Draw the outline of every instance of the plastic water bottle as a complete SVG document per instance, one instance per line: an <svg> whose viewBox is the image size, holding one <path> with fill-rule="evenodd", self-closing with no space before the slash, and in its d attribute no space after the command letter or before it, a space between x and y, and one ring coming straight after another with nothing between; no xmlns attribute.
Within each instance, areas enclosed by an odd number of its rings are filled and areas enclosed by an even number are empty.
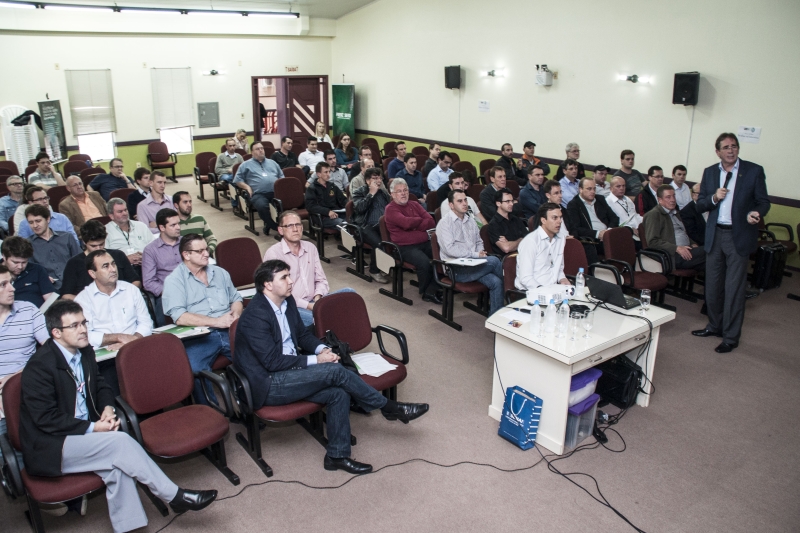
<svg viewBox="0 0 800 533"><path fill-rule="evenodd" d="M553 333L556 327L556 322L557 314L555 305L553 299L551 298L548 306L545 312L545 330L548 334Z"/></svg>
<svg viewBox="0 0 800 533"><path fill-rule="evenodd" d="M532 305L531 314L531 319L529 325L530 330L531 334L536 334L540 331L541 325L541 310L539 306L539 302L537 298Z"/></svg>
<svg viewBox="0 0 800 533"><path fill-rule="evenodd" d="M569 317L569 307L567 299L564 299L561 306L559 308L557 314L557 328L559 333L558 335L559 337L564 336L566 332L568 327Z"/></svg>
<svg viewBox="0 0 800 533"><path fill-rule="evenodd" d="M575 284L576 290L575 294L576 298L581 299L585 298L585 285L584 270L581 266L576 276Z"/></svg>

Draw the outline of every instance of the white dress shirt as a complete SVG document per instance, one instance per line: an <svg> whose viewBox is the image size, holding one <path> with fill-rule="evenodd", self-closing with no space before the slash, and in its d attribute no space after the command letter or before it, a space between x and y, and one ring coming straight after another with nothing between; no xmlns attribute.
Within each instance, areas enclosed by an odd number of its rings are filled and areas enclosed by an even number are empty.
<svg viewBox="0 0 800 533"><path fill-rule="evenodd" d="M732 216L731 212L734 199L735 188L739 167L740 160L738 158L732 170L732 177L727 186L727 193L725 197L719 204L719 210L717 220L717 224L732 225ZM720 172L719 185L720 188L724 187L727 174L720 162L719 167ZM712 196L712 202L714 201Z"/></svg>
<svg viewBox="0 0 800 533"><path fill-rule="evenodd" d="M636 230L642 222L643 217L636 212L636 207L630 198L626 196L618 198L612 194L606 199L607 203L618 217L620 221L619 227L629 227ZM638 240L638 235L634 230L634 238Z"/></svg>
<svg viewBox="0 0 800 533"><path fill-rule="evenodd" d="M100 291L95 281L89 285L75 297L75 301L80 304L83 309L87 322L89 343L96 348L102 346L103 335L120 333L132 335L138 333L145 337L152 334L153 324L140 290L131 284L123 281L118 281L115 290L109 295Z"/></svg>
<svg viewBox="0 0 800 533"><path fill-rule="evenodd" d="M609 182L605 182L601 185L595 182L596 188L596 194L598 194L607 198L608 198L611 192L610 189L610 184Z"/></svg>
<svg viewBox="0 0 800 533"><path fill-rule="evenodd" d="M675 195L678 206L678 210L682 209L692 201L691 194L691 190L685 182L679 187L672 181L671 185L675 191Z"/></svg>
<svg viewBox="0 0 800 533"><path fill-rule="evenodd" d="M515 285L520 290L531 290L541 286L557 284L560 280L566 277L564 270L564 253L566 232L562 231L551 239L541 226L533 232L527 235L521 242L518 248L517 267ZM566 227L562 223L562 230Z"/></svg>
<svg viewBox="0 0 800 533"><path fill-rule="evenodd" d="M307 166L314 171L317 163L321 162L325 162L325 160L323 152L318 150L312 153L308 150L306 150L300 154L298 158L298 163L302 166Z"/></svg>
<svg viewBox="0 0 800 533"><path fill-rule="evenodd" d="M114 249L123 251L126 255L130 255L136 252L143 252L144 248L158 235L152 233L150 229L146 224L133 220L129 220L129 232L122 231L118 225L112 221L105 225L107 233L105 244L106 249Z"/></svg>

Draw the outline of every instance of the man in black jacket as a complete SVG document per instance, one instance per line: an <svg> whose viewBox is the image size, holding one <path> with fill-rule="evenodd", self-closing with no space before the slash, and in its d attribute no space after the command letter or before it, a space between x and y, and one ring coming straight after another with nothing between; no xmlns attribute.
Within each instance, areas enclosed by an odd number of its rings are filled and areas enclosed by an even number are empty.
<svg viewBox="0 0 800 533"><path fill-rule="evenodd" d="M292 151L293 143L292 137L284 136L281 141L281 148L272 154L271 159L277 163L281 169L292 167L302 168L298 161L296 154Z"/></svg>
<svg viewBox="0 0 800 533"><path fill-rule="evenodd" d="M389 400L367 384L356 374L337 363L339 357L307 331L301 320L294 299L290 297L293 283L288 265L279 259L263 262L255 273L256 294L239 319L235 340L234 367L246 375L250 383L254 407L285 405L301 400L325 404L327 408L327 432L328 442L324 465L325 470L343 470L355 474L365 474L372 471L371 465L357 462L350 458L351 439L349 417L351 398L366 411L380 409L386 420L399 420L406 423L423 415L430 407L426 404L409 404ZM315 355L299 355L301 351Z"/></svg>
<svg viewBox="0 0 800 533"><path fill-rule="evenodd" d="M700 182L692 186L691 193L692 201L687 204L684 208L680 210L680 215L684 223L687 233L691 239L701 245L704 245L705 239L707 213L700 213L697 207L697 201L700 190Z"/></svg>
<svg viewBox="0 0 800 533"><path fill-rule="evenodd" d="M353 223L360 228L360 236L363 241L371 246L369 272L372 279L379 283L384 284L389 282L389 278L378 269L375 250L379 247L381 240L380 226L379 222L384 213L386 207L392 200L391 196L382 186L382 171L378 168L370 168L365 172L366 184L355 191L352 198L353 204Z"/></svg>
<svg viewBox="0 0 800 533"><path fill-rule="evenodd" d="M305 205L310 214L320 214L324 228L335 229L344 222L344 217L335 211L343 211L347 203L347 198L341 190L330 182L330 165L324 161L316 164L315 171L318 179L306 189L305 198Z"/></svg>
<svg viewBox="0 0 800 533"><path fill-rule="evenodd" d="M490 223L497 211L497 207L495 203L495 193L506 188L507 178L507 173L502 167L496 166L490 169L488 173L490 182L480 193L480 204L479 208L481 213L486 221Z"/></svg>
<svg viewBox="0 0 800 533"><path fill-rule="evenodd" d="M573 237L593 240L594 244L583 242L589 264L597 262L598 256L604 253L602 241L603 235L607 229L619 227L619 218L608 205L604 197L596 195L596 186L593 178L584 178L580 180L579 194L570 201L567 207L568 231Z"/></svg>
<svg viewBox="0 0 800 533"><path fill-rule="evenodd" d="M147 518L139 499L136 481L146 484L155 496L169 503L174 512L203 509L216 498L217 491L190 491L181 489L166 476L136 441L126 434L118 431L119 423L115 413L113 392L98 373L94 352L88 341L87 323L79 304L69 300L61 300L52 305L45 315L46 326L51 337L30 359L22 373L20 417L20 436L26 471L33 475L55 477L70 473L95 472L106 483L110 517L115 532L123 532L147 526Z"/></svg>
<svg viewBox="0 0 800 533"><path fill-rule="evenodd" d="M496 161L495 165L503 168L507 179L514 179L523 188L527 183L527 174L523 171L520 170L519 166L512 157L513 153L513 148L511 144L506 143L501 146L501 157Z"/></svg>
<svg viewBox="0 0 800 533"><path fill-rule="evenodd" d="M657 194L658 189L663 185L664 176L662 168L658 166L651 166L648 170L648 185L642 187L642 191L636 200L637 210L639 214L643 216L652 209L659 205Z"/></svg>

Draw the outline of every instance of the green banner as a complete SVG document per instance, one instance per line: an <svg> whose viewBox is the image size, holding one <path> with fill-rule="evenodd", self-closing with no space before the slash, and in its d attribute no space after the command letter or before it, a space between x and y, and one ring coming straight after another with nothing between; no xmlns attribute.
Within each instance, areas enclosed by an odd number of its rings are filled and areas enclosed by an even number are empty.
<svg viewBox="0 0 800 533"><path fill-rule="evenodd" d="M53 163L67 159L66 140L62 113L59 100L38 102L44 136L45 150Z"/></svg>
<svg viewBox="0 0 800 533"><path fill-rule="evenodd" d="M333 134L336 135L347 133L354 141L355 137L354 102L354 85L350 84L332 84L333 106Z"/></svg>

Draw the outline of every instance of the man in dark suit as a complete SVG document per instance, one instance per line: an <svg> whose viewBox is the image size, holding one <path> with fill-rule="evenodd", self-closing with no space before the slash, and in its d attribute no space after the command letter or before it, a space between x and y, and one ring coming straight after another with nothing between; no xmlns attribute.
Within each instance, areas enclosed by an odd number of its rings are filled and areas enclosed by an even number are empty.
<svg viewBox="0 0 800 533"><path fill-rule="evenodd" d="M701 245L704 245L705 240L706 222L707 213L699 213L697 206L697 201L700 189L700 183L696 183L692 188L691 196L692 200L680 210L680 215L686 228L687 233L691 239Z"/></svg>
<svg viewBox="0 0 800 533"><path fill-rule="evenodd" d="M651 166L648 171L648 185L643 187L641 192L636 201L638 213L643 216L652 209L659 205L657 194L658 189L663 185L664 176L662 167L657 166Z"/></svg>
<svg viewBox="0 0 800 533"><path fill-rule="evenodd" d="M385 418L406 423L423 415L429 409L427 404L400 403L388 399L367 384L356 374L337 363L339 357L307 331L298 312L294 299L290 297L293 283L288 264L279 260L270 260L261 264L255 274L256 295L240 317L236 332L234 360L235 367L246 375L251 385L254 406L285 405L301 400L305 400L326 405L328 442L324 465L325 470L343 470L355 474L365 474L372 471L372 466L352 460L349 455L351 439L349 417L351 397L367 412L379 408ZM299 355L301 351L315 355Z"/></svg>
<svg viewBox="0 0 800 533"><path fill-rule="evenodd" d="M598 261L598 255L604 254L602 239L603 235L607 229L619 227L619 218L608 205L604 196L596 196L596 184L592 178L584 178L580 180L579 193L567 204L567 228L573 237L592 240L593 244L588 242L583 243L589 265Z"/></svg>
<svg viewBox="0 0 800 533"><path fill-rule="evenodd" d="M88 340L87 324L80 305L72 300L60 300L52 305L44 317L50 337L29 360L22 373L20 417L20 437L26 471L33 475L55 477L70 473L93 472L102 478L108 488L107 495L110 518L115 532L130 531L147 525L147 518L140 501L136 484L137 480L148 486L153 494L169 504L175 512L202 509L215 500L218 491L190 491L181 489L166 476L136 441L127 434L117 431L120 423L116 417L113 392L98 372L94 351Z"/></svg>
<svg viewBox="0 0 800 533"><path fill-rule="evenodd" d="M705 294L708 313L708 323L704 329L692 331L693 335L703 337L713 336L722 337L723 341L714 351L726 354L738 346L744 315L747 267L749 255L756 251L758 238L757 225L770 208L764 171L760 165L739 159L739 141L734 133L723 133L716 139L715 148L721 163L705 168L696 205L700 213L709 212L704 245L707 253Z"/></svg>

